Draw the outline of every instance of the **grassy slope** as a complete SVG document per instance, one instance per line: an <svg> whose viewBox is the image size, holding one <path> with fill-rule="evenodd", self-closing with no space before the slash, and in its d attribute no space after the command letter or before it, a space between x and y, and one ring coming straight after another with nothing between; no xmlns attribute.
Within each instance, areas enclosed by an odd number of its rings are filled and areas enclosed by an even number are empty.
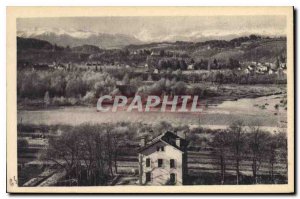
<svg viewBox="0 0 300 199"><path fill-rule="evenodd" d="M270 41L265 41L257 42L245 47L241 48L236 48L214 49L210 49L208 50L203 48L197 50L192 53L192 57L196 59L206 59L208 58L220 60L227 60L230 58L246 61L254 61L252 60L263 62L274 62L276 59L276 57L282 54L286 54L286 41L284 40L274 40Z"/></svg>

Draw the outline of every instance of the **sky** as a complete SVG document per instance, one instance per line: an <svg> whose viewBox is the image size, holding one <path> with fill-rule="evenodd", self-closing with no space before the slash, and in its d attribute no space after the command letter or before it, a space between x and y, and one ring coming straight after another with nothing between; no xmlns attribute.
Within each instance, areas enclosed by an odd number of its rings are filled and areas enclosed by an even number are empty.
<svg viewBox="0 0 300 199"><path fill-rule="evenodd" d="M168 41L179 40L192 40L211 37L221 39L229 37L252 34L256 34L272 36L284 36L286 33L286 20L285 16L251 16L202 16L186 17L182 16L174 17L121 17L73 17L41 18L22 18L17 20L17 27L18 31L37 31L45 29L48 30L56 30L88 32L114 34L124 34L133 36L142 41L160 41L164 40Z"/></svg>

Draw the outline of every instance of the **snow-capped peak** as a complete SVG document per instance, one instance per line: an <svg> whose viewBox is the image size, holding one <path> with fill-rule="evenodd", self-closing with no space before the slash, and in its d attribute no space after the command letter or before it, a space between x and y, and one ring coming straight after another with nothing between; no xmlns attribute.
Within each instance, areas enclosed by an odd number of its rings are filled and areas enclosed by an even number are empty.
<svg viewBox="0 0 300 199"><path fill-rule="evenodd" d="M97 33L89 31L85 31L81 30L71 29L67 31L65 29L57 28L47 29L49 28L36 28L32 29L24 30L20 30L17 32L17 36L30 38L28 37L34 37L42 35L48 36L51 35L61 36L62 35L68 35L75 38L87 38L93 35L97 35Z"/></svg>

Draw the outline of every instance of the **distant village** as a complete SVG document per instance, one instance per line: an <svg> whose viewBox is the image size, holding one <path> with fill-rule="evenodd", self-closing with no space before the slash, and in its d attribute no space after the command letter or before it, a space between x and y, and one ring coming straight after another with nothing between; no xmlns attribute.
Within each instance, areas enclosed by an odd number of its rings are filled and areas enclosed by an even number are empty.
<svg viewBox="0 0 300 199"><path fill-rule="evenodd" d="M286 74L286 70L287 68L285 59L279 57L273 62L269 62L249 61L241 62L236 60L232 60L235 66L231 68L227 66L224 62L220 62L215 59L211 61L201 59L199 63L190 58L185 58L171 54L173 57L164 58L166 57L161 58L162 53L158 51L150 51L151 53L147 57L146 63L129 65L129 64L120 63L117 61L113 63L109 64L109 63L104 64L98 61L89 61L78 63L74 63L70 62L66 63L55 61L51 63L32 63L19 61L18 68L22 69L43 70L64 70L68 71L79 70L83 71L88 70L100 71L104 68L123 68L130 69L130 68L138 70L140 72L156 74L163 73L168 70L194 71L200 70L205 71L224 70L229 69L246 74L252 75L257 74ZM130 54L135 55L140 53L140 51L134 51ZM167 62L171 62L173 61L177 62L175 64ZM169 63L169 67L164 65L168 65ZM163 54L165 55L165 51ZM174 69L174 65L176 65Z"/></svg>

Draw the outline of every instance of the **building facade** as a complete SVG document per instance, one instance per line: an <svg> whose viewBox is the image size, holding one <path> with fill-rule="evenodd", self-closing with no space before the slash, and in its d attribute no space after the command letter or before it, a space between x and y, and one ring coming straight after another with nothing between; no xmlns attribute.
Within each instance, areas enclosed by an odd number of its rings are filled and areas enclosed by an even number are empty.
<svg viewBox="0 0 300 199"><path fill-rule="evenodd" d="M141 138L141 147L139 151L139 181L140 185L184 185L187 174L187 154L186 150L187 142L183 139L171 132L166 132L147 143L145 138Z"/></svg>

